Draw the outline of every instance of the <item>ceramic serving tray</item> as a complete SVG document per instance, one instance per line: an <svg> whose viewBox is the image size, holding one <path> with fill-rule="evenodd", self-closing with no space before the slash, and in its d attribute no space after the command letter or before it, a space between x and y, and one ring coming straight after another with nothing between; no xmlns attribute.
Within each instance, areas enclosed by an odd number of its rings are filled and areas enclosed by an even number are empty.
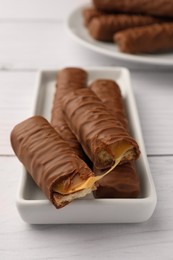
<svg viewBox="0 0 173 260"><path fill-rule="evenodd" d="M146 221L152 216L156 203L156 193L146 154L136 105L133 93L128 70L124 68L105 67L107 68L84 68L88 73L88 83L89 83L97 79L113 79L119 84L122 94L129 122L131 134L136 140L138 143L142 154L136 163L137 171L139 175L141 184L141 192L139 198L127 199L95 199L92 194L84 198L73 201L68 205L60 209L56 209L48 200L34 182L24 167L20 183L16 201L17 207L20 215L25 222L32 224L56 224L103 223L134 223ZM57 71L41 71L38 75L36 86L36 97L34 97L33 115L41 115L50 120L52 106L55 89L55 84Z"/></svg>

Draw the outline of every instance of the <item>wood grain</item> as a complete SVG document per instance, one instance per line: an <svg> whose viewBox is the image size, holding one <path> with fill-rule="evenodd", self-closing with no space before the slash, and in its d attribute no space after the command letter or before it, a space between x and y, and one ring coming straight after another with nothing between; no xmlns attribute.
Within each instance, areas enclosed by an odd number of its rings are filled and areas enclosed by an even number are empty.
<svg viewBox="0 0 173 260"><path fill-rule="evenodd" d="M1 0L0 17L0 19L10 20L13 19L27 19L38 20L42 19L47 20L65 20L71 9L76 8L81 5L85 5L91 2L90 0L70 0L72 1L66 0L60 1L55 0L51 0L51 4L50 5L50 0L12 0L14 1L8 0Z"/></svg>

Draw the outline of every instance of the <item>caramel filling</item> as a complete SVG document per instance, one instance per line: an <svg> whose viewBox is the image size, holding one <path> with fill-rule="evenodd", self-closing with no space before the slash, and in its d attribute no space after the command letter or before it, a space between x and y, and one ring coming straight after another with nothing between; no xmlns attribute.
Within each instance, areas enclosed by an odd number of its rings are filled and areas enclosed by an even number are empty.
<svg viewBox="0 0 173 260"><path fill-rule="evenodd" d="M82 180L78 175L74 177L71 181L69 185L68 184L67 186L65 181L54 185L53 190L63 195L71 194L72 193L85 189L92 189L92 188L95 183L106 175L110 173L119 163L122 160L126 153L130 151L133 146L128 143L124 143L126 142L122 143L117 146L112 146L111 149L115 159L115 162L113 166L103 174L98 176L92 176L90 177L86 180Z"/></svg>
<svg viewBox="0 0 173 260"><path fill-rule="evenodd" d="M121 157L121 161L123 158L123 156L124 158L127 153L128 155L128 153L133 147L132 145L126 142L122 142L121 144L114 146L116 145L112 145L110 148L114 156L115 160L118 160L116 159Z"/></svg>

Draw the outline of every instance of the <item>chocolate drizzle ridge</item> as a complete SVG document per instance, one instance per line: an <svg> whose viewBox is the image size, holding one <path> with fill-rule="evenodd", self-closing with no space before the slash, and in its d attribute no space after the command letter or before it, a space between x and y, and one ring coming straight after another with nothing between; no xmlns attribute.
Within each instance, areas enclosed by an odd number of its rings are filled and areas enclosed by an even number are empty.
<svg viewBox="0 0 173 260"><path fill-rule="evenodd" d="M51 124L54 128L59 134L63 140L67 142L69 145L80 158L86 161L87 161L86 155L84 153L80 144L76 138L77 137L73 134L66 121L64 115L62 108L61 102L61 98L71 91L85 87L86 87L87 77L87 72L79 68L65 68L58 72L57 76L56 87L52 109L51 118Z"/></svg>
<svg viewBox="0 0 173 260"><path fill-rule="evenodd" d="M114 35L114 40L118 45L119 49L123 52L135 54L140 53L157 53L165 51L169 51L173 49L173 22L157 24L142 27L138 28L129 29L119 32Z"/></svg>
<svg viewBox="0 0 173 260"><path fill-rule="evenodd" d="M62 207L69 203L71 200L69 197L68 200L64 199L64 196L53 191L53 186L63 180L68 179L69 185L71 179L77 174L82 180L86 180L93 175L92 171L88 167L73 151L69 146L58 134L48 122L47 120L40 116L35 116L26 120L15 126L11 133L11 142L13 149L15 153L19 159L24 165L28 172L36 183L51 202L58 208Z"/></svg>
<svg viewBox="0 0 173 260"><path fill-rule="evenodd" d="M129 134L125 128L118 122L115 119L107 110L105 106L93 92L88 88L84 88L71 92L62 98L62 103L65 114L69 125L71 129L76 136L78 140L81 144L85 152L90 159L97 168L101 169L105 169L112 166L115 162L115 158L110 149L110 145L117 145L122 142L127 142L133 146L133 156L136 160L140 153L139 148L136 142ZM106 155L106 160L102 160L99 155L103 151Z"/></svg>
<svg viewBox="0 0 173 260"><path fill-rule="evenodd" d="M109 11L113 12L117 11L125 13L130 13L135 14L133 13L142 14L147 14L156 16L169 17L173 17L173 1L171 0L122 0L93 0L93 3L96 9L100 11Z"/></svg>
<svg viewBox="0 0 173 260"><path fill-rule="evenodd" d="M156 23L163 22L163 19L159 19L151 16L141 15L135 15L121 14L117 14L115 15L99 15L99 16L92 19L88 26L88 30L91 36L95 39L101 41L109 42L113 42L113 35L119 31L130 28L139 27Z"/></svg>
<svg viewBox="0 0 173 260"><path fill-rule="evenodd" d="M118 166L110 173L97 182L98 184L97 190L93 191L94 197L97 198L135 198L139 196L140 192L140 181L135 166L135 162L131 161L124 164ZM128 130L128 124L125 113L124 109L123 100L121 94L120 89L117 83L111 80L106 80L97 80L92 83L90 87L107 108L110 114L112 114L116 119L118 121ZM94 174L98 175L102 174L102 171L98 170L99 169L94 168Z"/></svg>

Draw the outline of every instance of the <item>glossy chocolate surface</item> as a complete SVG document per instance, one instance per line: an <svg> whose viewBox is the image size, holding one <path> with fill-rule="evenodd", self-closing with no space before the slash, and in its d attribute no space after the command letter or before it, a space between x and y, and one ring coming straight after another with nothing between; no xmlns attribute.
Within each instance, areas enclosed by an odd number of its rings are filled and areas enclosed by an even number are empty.
<svg viewBox="0 0 173 260"><path fill-rule="evenodd" d="M112 172L107 175L102 179L98 181L98 185L97 190L93 192L94 196L97 198L134 198L138 196L140 192L140 182L138 174L135 167L135 163L133 161L120 165L118 165ZM128 123L127 121L123 103L123 99L121 94L120 89L117 83L111 80L107 80L101 79L103 80L97 80L92 83L90 87L103 103L107 108L110 113L126 128L128 128ZM99 175L103 173L94 167L94 174Z"/></svg>
<svg viewBox="0 0 173 260"><path fill-rule="evenodd" d="M155 53L168 51L173 50L173 23L163 23L161 24L156 24L143 27L139 28L136 28L125 30L121 32L116 33L114 37L115 42L118 44L119 49L123 52L135 54L140 53Z"/></svg>
<svg viewBox="0 0 173 260"><path fill-rule="evenodd" d="M52 108L51 120L51 124L54 128L59 134L62 138L64 140L65 140L78 156L86 161L86 157L84 153L80 144L76 138L77 137L73 134L66 121L64 115L62 108L61 102L61 98L69 92L76 89L82 88L86 86L87 77L87 73L83 70L79 68L66 68L58 72L56 89L53 103Z"/></svg>
<svg viewBox="0 0 173 260"><path fill-rule="evenodd" d="M106 107L101 101L94 93L91 89L87 88L83 88L69 93L62 99L62 103L65 114L69 125L73 132L76 136L81 144L85 152L96 167L102 169L107 167L111 167L114 163L115 159L110 149L110 145L117 145L122 142L126 142L132 145L134 148L135 159L140 155L139 148L135 140L130 136L128 132L118 120L117 122L113 115L110 114ZM112 158L110 162L106 165L99 159L98 154L103 151L106 151Z"/></svg>
<svg viewBox="0 0 173 260"><path fill-rule="evenodd" d="M162 20L164 19L160 19L149 16L143 15L135 15L121 14L118 14L114 15L99 15L99 16L92 19L89 24L88 27L89 32L92 37L97 40L102 41L109 42L113 42L113 35L119 31L130 28L139 27L147 25L156 23L164 21Z"/></svg>
<svg viewBox="0 0 173 260"><path fill-rule="evenodd" d="M68 203L68 201L61 201L62 195L57 193L58 196L56 202L54 199L55 192L53 190L53 185L65 179L68 179L70 185L70 179L74 177L75 175L79 175L81 179L85 180L92 176L93 174L87 166L73 151L69 146L58 134L50 124L49 124L47 120L40 116L35 116L30 118L15 126L11 134L11 142L13 149L15 153L19 159L24 165L28 172L32 177L36 183L41 189L52 203L57 207L61 207Z"/></svg>

